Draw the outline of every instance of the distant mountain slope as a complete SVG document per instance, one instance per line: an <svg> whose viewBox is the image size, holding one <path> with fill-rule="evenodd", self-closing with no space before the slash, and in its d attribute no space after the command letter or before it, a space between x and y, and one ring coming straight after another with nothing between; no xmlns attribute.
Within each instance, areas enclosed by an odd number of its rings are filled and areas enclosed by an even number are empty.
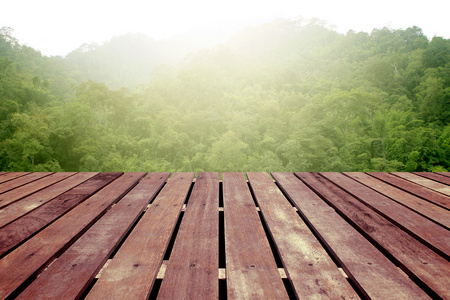
<svg viewBox="0 0 450 300"><path fill-rule="evenodd" d="M117 89L124 87L130 88L140 84L147 83L152 77L152 72L155 67L162 65L175 65L190 52L199 50L205 47L213 46L214 42L202 40L197 36L183 36L171 39L158 41L143 34L135 33L131 33L114 37L101 45L93 44L85 44L68 54L66 57L67 62L71 64L73 69L77 70L83 81L88 80L92 80L104 83L110 88Z"/></svg>

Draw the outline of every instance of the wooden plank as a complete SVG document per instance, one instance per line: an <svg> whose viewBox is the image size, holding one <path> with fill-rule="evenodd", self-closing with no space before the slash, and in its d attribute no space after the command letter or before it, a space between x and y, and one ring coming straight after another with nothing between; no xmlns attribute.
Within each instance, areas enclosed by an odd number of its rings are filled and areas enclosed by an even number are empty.
<svg viewBox="0 0 450 300"><path fill-rule="evenodd" d="M287 293L282 281L273 255L243 173L237 173L227 172L223 174L223 187L225 230L226 267L227 283L227 295L228 299L288 299Z"/></svg>
<svg viewBox="0 0 450 300"><path fill-rule="evenodd" d="M218 299L218 251L218 243L219 219L218 215L219 197L219 173L199 173L197 177L171 254L161 287L158 294L158 299Z"/></svg>
<svg viewBox="0 0 450 300"><path fill-rule="evenodd" d="M9 172L3 172L5 173L1 175L0 179L0 183L3 183L14 179L25 175L29 174L29 172L13 172L7 173Z"/></svg>
<svg viewBox="0 0 450 300"><path fill-rule="evenodd" d="M398 177L393 175L379 172L369 172L367 174L397 187L405 191L418 196L431 202L435 204L450 210L450 202L448 197L442 194L426 188L422 186L417 184Z"/></svg>
<svg viewBox="0 0 450 300"><path fill-rule="evenodd" d="M390 185L368 175L360 172L347 172L342 174L344 174L380 193L404 205L426 217L444 226L448 229L450 229L450 212L443 208L430 203L422 199Z"/></svg>
<svg viewBox="0 0 450 300"><path fill-rule="evenodd" d="M59 299L74 299L80 297L109 257L146 207L148 203L152 200L168 178L171 173L151 173L126 195L86 232L53 263L20 295L17 299L34 299L38 298Z"/></svg>
<svg viewBox="0 0 450 300"><path fill-rule="evenodd" d="M317 174L305 173L294 173L305 182L324 198L330 204L336 209L354 226L377 245L381 249L392 256L402 269L406 271L410 276L417 277L435 292L443 298L450 298L450 291L448 288L450 263L445 259L405 232L386 219L376 213L367 206L329 181L325 178ZM415 299L415 296L398 296L399 299ZM391 295L398 295L398 291L391 289Z"/></svg>
<svg viewBox="0 0 450 300"><path fill-rule="evenodd" d="M174 229L182 207L194 178L194 173L174 173L165 186L161 191L109 264L103 271L101 277L87 296L87 299L147 299L155 280Z"/></svg>
<svg viewBox="0 0 450 300"><path fill-rule="evenodd" d="M123 174L124 173L102 173L68 191L24 216L7 225L0 229L0 256L14 247L21 243L40 230L98 191Z"/></svg>
<svg viewBox="0 0 450 300"><path fill-rule="evenodd" d="M442 176L450 177L450 172L437 172L437 174L444 175Z"/></svg>
<svg viewBox="0 0 450 300"><path fill-rule="evenodd" d="M336 172L319 173L345 190L367 205L394 224L425 244L450 261L450 231L398 203L344 175Z"/></svg>
<svg viewBox="0 0 450 300"><path fill-rule="evenodd" d="M298 299L326 298L335 299L358 299L357 294L324 249L320 243L299 216L267 173L247 173L249 181L259 207L277 248L289 278L297 295Z"/></svg>
<svg viewBox="0 0 450 300"><path fill-rule="evenodd" d="M44 188L62 180L68 177L72 176L76 174L75 172L62 172L58 173L54 173L50 175L44 177L40 179L24 185L4 193L0 195L0 208L4 207L24 197L32 194Z"/></svg>
<svg viewBox="0 0 450 300"><path fill-rule="evenodd" d="M375 247L354 228L338 215L334 210L309 188L291 173L271 173L283 190L295 205L304 218L320 238L324 244L335 257L354 284L360 291L364 298L381 299L389 299L394 295L400 299L406 299L427 298L421 290L413 283Z"/></svg>
<svg viewBox="0 0 450 300"><path fill-rule="evenodd" d="M432 180L448 185L450 185L450 178L443 175L437 174L439 173L423 172L416 172L412 173Z"/></svg>
<svg viewBox="0 0 450 300"><path fill-rule="evenodd" d="M405 172L393 172L389 174L392 174L423 186L443 194L450 196L450 186L440 183L437 182L414 174Z"/></svg>
<svg viewBox="0 0 450 300"><path fill-rule="evenodd" d="M10 180L1 184L0 187L0 194L4 193L11 190L21 186L39 179L54 173L50 172L36 172L34 173L29 173L14 179L15 180Z"/></svg>
<svg viewBox="0 0 450 300"><path fill-rule="evenodd" d="M9 205L0 210L0 228L12 221L40 206L44 204L54 198L98 174L93 172L88 173L86 172L82 172L74 175L51 186L39 191L35 193Z"/></svg>
<svg viewBox="0 0 450 300"><path fill-rule="evenodd" d="M126 173L82 203L68 213L63 217L41 231L32 238L0 260L0 277L2 281L0 289L0 299L8 296L31 276L47 265L55 255L69 245L97 220L109 207L119 199L137 183L146 173Z"/></svg>

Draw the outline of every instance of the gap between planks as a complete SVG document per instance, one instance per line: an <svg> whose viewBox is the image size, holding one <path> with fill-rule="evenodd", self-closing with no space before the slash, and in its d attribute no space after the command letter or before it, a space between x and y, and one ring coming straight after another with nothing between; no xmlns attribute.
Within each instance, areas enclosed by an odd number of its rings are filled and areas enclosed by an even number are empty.
<svg viewBox="0 0 450 300"><path fill-rule="evenodd" d="M158 279L162 280L164 277L167 268L168 262L168 260L163 260L163 261L157 275L156 279ZM225 280L226 278L226 268L219 268L218 277L219 280ZM108 266L112 259L108 259L104 265L95 277L95 279L99 279L104 269ZM279 273L281 278L284 279L288 279L287 273L286 272L284 268L278 268ZM346 275L345 271L340 268L339 268L343 275L348 278L347 273Z"/></svg>

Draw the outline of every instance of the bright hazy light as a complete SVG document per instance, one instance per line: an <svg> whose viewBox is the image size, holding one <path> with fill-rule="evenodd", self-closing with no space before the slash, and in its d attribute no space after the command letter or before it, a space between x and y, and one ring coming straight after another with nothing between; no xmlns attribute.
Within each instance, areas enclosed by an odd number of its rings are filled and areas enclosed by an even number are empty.
<svg viewBox="0 0 450 300"><path fill-rule="evenodd" d="M117 35L140 32L158 39L170 38L182 34L193 33L217 40L224 39L243 27L268 22L280 17L291 18L301 17L327 20L329 24L334 25L336 30L343 33L350 29L369 32L374 28L390 27L396 29L404 29L415 25L423 29L424 33L430 38L435 35L450 38L450 19L448 15L448 3L444 0L429 0L424 2L387 0L372 1L350 0L337 1L333 0L316 0L312 1L288 0L267 1L263 0L234 0L222 1L200 0L183 1L179 0L150 1L136 0L121 1L109 0L58 0L14 0L4 2L0 7L0 27L7 26L14 29L14 35L20 42L41 51L45 55L64 55L83 44L92 42L101 43Z"/></svg>

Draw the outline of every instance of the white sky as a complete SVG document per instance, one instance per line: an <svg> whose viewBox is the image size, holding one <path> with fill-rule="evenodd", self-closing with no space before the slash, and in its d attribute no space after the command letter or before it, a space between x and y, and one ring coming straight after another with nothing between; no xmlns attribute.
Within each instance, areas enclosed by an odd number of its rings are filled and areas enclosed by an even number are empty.
<svg viewBox="0 0 450 300"><path fill-rule="evenodd" d="M350 30L370 32L374 28L381 28L385 26L395 29L404 29L415 25L423 29L424 33L430 38L435 35L450 38L450 4L445 0L429 0L425 1L409 0L380 0L376 1L354 0L278 0L274 1L260 0L189 0L129 0L125 1L105 0L3 0L0 6L0 27L7 26L14 29L13 35L22 43L41 51L45 55L65 55L85 43L95 42L100 44L114 36L129 33L144 33L158 40L193 31L226 36L248 25L255 25L271 21L280 17L292 18L299 17L324 19L334 26L337 31L344 33Z"/></svg>

